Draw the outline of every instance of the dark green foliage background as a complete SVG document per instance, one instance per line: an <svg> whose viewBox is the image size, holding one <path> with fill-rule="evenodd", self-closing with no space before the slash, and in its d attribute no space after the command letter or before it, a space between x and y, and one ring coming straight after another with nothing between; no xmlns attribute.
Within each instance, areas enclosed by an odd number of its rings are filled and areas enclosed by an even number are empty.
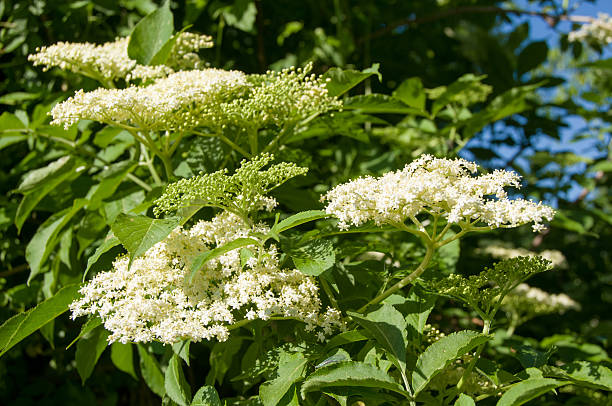
<svg viewBox="0 0 612 406"><path fill-rule="evenodd" d="M202 53L212 66L255 73L313 61L317 74L336 66L361 70L379 62L382 82L372 76L353 93L373 92L391 94L406 78L420 77L426 89L449 84L465 74L488 75L483 81L494 89L488 101L513 88L541 82L547 94L557 93L554 99L532 91L525 110L487 127L461 153L487 167L513 169L525 177L522 195L555 203L561 212L546 234L536 235L526 228L462 239L459 261L441 271L474 274L492 262L474 251L498 238L532 250L559 249L566 255L570 267L539 276L530 282L551 292L564 292L582 304L582 311L541 317L516 331L535 347L539 341L556 333L559 351L552 356L568 361L582 359L611 363L608 354L612 332L612 262L610 246L612 230L609 97L612 93L612 69L581 68L571 71L587 83L560 77L548 66L561 61L574 68L588 58L597 59L599 48L567 43L566 35L560 30L558 46L565 57L552 57L546 44L529 40L530 23L494 7L508 6L508 2L479 0L376 0L301 0L248 0L226 1L171 1L176 30L191 24L190 31L211 34L217 46ZM52 104L79 89L93 89L98 85L87 78L56 70L45 72L30 65L26 57L38 47L61 41L105 42L128 34L139 19L158 6L150 0L34 1L3 0L0 4L0 109L11 112L22 111L32 120L43 119ZM145 384L117 370L110 361L110 351L105 352L90 378L83 387L74 366L74 348L64 349L77 335L81 326L64 315L55 321L54 347L37 332L0 358L0 403L14 405L94 404L99 405L149 405L158 401ZM64 193L51 194L41 202L18 234L13 220L21 195L13 192L25 172L43 166L57 153L48 142L32 140L0 148L0 322L44 299L43 278L37 278L27 287L28 266L24 258L26 245L42 221L87 191L93 180L81 175ZM415 157L415 148L443 155L452 155L452 143L442 150L412 144L393 133L374 132L347 138L332 131L325 136L302 141L279 157L312 167L308 176L278 190L277 196L287 213L319 208L318 196L325 188L363 174L378 174L395 169ZM572 136L593 139L593 152L587 160L569 150L550 154L541 138L559 139L565 126L563 119L573 114L598 123L577 131ZM386 252L409 268L423 254L410 242L396 241L392 234L385 239L373 236L367 249ZM433 312L431 320L449 332L458 326L475 328L472 315L451 303ZM192 363L186 375L194 391L206 381L211 344L192 345ZM79 278L85 268L87 256L73 251L68 251L71 266L59 263L59 279ZM211 146L188 146L183 151L192 171L212 170L196 158ZM562 1L538 0L529 5L552 16L563 14ZM85 218L73 226L75 234L80 229L102 229L95 218ZM226 381L217 386L222 396L233 396L238 385ZM381 118L400 128L403 116L382 114ZM571 184L584 189L578 198L567 195ZM508 368L517 368L519 362L507 354ZM375 281L380 271L363 264ZM517 154L509 156L501 147L514 147ZM551 404L563 404L566 395L560 394ZM348 237L343 243L346 251L354 250ZM476 112L487 104L482 102L471 109ZM227 348L228 354L240 348Z"/></svg>

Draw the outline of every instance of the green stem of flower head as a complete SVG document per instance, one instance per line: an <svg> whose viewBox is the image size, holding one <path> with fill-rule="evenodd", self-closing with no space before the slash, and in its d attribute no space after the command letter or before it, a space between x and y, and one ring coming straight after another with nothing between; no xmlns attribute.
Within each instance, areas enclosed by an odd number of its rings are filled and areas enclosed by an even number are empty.
<svg viewBox="0 0 612 406"><path fill-rule="evenodd" d="M470 375L484 348L487 343L482 343L484 344L479 345L472 359L465 370L462 376L457 384L457 388L459 392L462 392ZM491 318L486 318L484 322L482 334L486 335L489 334L491 325Z"/></svg>
<svg viewBox="0 0 612 406"><path fill-rule="evenodd" d="M414 281L423 273L429 264L433 256L436 247L430 241L427 245L427 250L425 256L420 264L414 271L378 296L373 299L361 308L356 311L362 313L371 305L377 304Z"/></svg>
<svg viewBox="0 0 612 406"><path fill-rule="evenodd" d="M160 177L155 168L152 160L149 156L146 148L144 144L140 144L141 149L145 165L146 165L150 172L156 185L157 186L161 186L162 182Z"/></svg>
<svg viewBox="0 0 612 406"><path fill-rule="evenodd" d="M208 134L197 131L191 131L196 135L208 137L217 137L223 142L227 145L246 158L250 158L251 154L241 147L232 141L220 132L213 134Z"/></svg>
<svg viewBox="0 0 612 406"><path fill-rule="evenodd" d="M248 134L248 138L250 146L251 154L253 155L257 155L258 153L258 129L256 128L248 128L247 130Z"/></svg>
<svg viewBox="0 0 612 406"><path fill-rule="evenodd" d="M174 153L178 147L185 135L185 132L180 132L177 138L171 146L169 147L168 152L169 156L171 157Z"/></svg>

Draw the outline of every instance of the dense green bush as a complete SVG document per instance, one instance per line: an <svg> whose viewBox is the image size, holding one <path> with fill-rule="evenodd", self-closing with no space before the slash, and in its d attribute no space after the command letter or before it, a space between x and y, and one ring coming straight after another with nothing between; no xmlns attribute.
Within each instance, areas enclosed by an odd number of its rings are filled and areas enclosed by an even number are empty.
<svg viewBox="0 0 612 406"><path fill-rule="evenodd" d="M493 1L277 2L241 0L233 2L191 1L158 5L149 1L4 2L0 6L3 73L1 103L8 108L0 115L1 245L0 399L7 404L177 404L181 405L388 404L464 405L575 404L611 404L612 376L609 357L610 251L609 132L610 60L596 59L608 41L609 22L575 15L565 2L531 1L536 13ZM528 22L516 23L527 14L568 29L559 34L559 49L549 50L547 42L530 42ZM588 154L580 155L577 148L551 149L551 140L569 137L564 118L581 117L588 125L572 134L571 142L590 141Z"/></svg>

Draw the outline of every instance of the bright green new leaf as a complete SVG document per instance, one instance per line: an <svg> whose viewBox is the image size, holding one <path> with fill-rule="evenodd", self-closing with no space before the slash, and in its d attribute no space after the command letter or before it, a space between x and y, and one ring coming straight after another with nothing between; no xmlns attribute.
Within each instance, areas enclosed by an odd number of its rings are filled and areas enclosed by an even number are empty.
<svg viewBox="0 0 612 406"><path fill-rule="evenodd" d="M223 406L218 394L214 387L209 385L205 385L200 388L196 393L192 401L191 406Z"/></svg>
<svg viewBox="0 0 612 406"><path fill-rule="evenodd" d="M366 79L374 75L378 76L379 80L383 80L379 71L379 64L373 64L371 67L362 71L353 70L349 69L345 70L338 68L330 68L323 76L324 80L329 80L326 85L329 96L340 96L347 92Z"/></svg>
<svg viewBox="0 0 612 406"><path fill-rule="evenodd" d="M571 382L565 382L549 378L532 378L513 385L500 399L497 404L497 406L519 406L552 390L561 386L569 384Z"/></svg>
<svg viewBox="0 0 612 406"><path fill-rule="evenodd" d="M98 360L108 345L107 339L110 333L101 326L98 326L80 339L77 343L75 359L77 370L81 378L83 385L90 375L91 375Z"/></svg>
<svg viewBox="0 0 612 406"><path fill-rule="evenodd" d="M397 89L393 93L393 97L401 101L408 106L421 110L425 110L426 95L420 78L416 77L407 79L399 85Z"/></svg>
<svg viewBox="0 0 612 406"><path fill-rule="evenodd" d="M188 406L191 402L191 389L185 378L181 364L181 358L175 354L171 358L165 373L164 386L165 386L166 394L175 402L181 406Z"/></svg>
<svg viewBox="0 0 612 406"><path fill-rule="evenodd" d="M134 215L118 214L116 221L110 226L113 233L130 253L130 263L134 258L143 254L151 247L165 238L179 225L180 221L179 217L172 217L165 219L155 219L140 215Z"/></svg>
<svg viewBox="0 0 612 406"><path fill-rule="evenodd" d="M166 393L165 384L165 380L157 361L142 345L137 345L140 361L140 368L142 377L147 385L154 393L163 398Z"/></svg>
<svg viewBox="0 0 612 406"><path fill-rule="evenodd" d="M134 379L138 380L134 366L133 359L133 348L131 343L123 344L119 342L114 342L111 346L111 359L114 365L120 370L128 374L134 378Z"/></svg>
<svg viewBox="0 0 612 406"><path fill-rule="evenodd" d="M326 388L331 391L336 387L364 387L390 390L403 395L408 396L410 395L390 376L384 371L370 364L353 361L334 363L320 368L306 378L302 385L301 391L304 396L307 392L320 391Z"/></svg>
<svg viewBox="0 0 612 406"><path fill-rule="evenodd" d="M2 355L16 344L66 311L69 305L78 296L79 284L74 284L66 286L58 291L54 296L42 302L32 309L14 316L9 319L0 326L0 356Z"/></svg>
<svg viewBox="0 0 612 406"><path fill-rule="evenodd" d="M130 36L128 47L128 56L142 65L149 65L155 56L171 38L174 30L173 16L169 6L169 1L165 1L162 6L145 17L135 26Z"/></svg>
<svg viewBox="0 0 612 406"><path fill-rule="evenodd" d="M298 226L305 223L316 220L328 217L330 216L323 210L310 210L295 214L281 221L272 227L271 232L277 234Z"/></svg>
<svg viewBox="0 0 612 406"><path fill-rule="evenodd" d="M224 245L217 247L213 250L207 251L199 255L194 259L191 267L191 271L190 278L192 279L197 272L202 269L203 266L206 262L235 249L240 248L251 245L258 244L258 241L251 238L239 238Z"/></svg>
<svg viewBox="0 0 612 406"><path fill-rule="evenodd" d="M464 330L444 337L429 346L418 358L415 369L412 376L412 383L415 395L425 388L430 381L439 373L458 358L469 351L491 339L491 337L474 331Z"/></svg>
<svg viewBox="0 0 612 406"><path fill-rule="evenodd" d="M259 396L265 406L274 406L279 405L281 400L287 393L294 383L302 377L305 370L307 361L301 353L286 354L281 358L281 362L279 365L278 376L275 380L268 381L261 385L259 389Z"/></svg>

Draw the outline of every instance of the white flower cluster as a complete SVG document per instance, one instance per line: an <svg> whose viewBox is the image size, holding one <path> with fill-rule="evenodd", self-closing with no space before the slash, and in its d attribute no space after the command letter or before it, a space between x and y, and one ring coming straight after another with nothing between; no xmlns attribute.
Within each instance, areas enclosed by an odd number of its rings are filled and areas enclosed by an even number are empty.
<svg viewBox="0 0 612 406"><path fill-rule="evenodd" d="M579 310L581 306L566 294L551 294L540 289L521 283L503 299L502 306L506 311L520 315L519 320L525 320L539 314L544 314L557 313L562 314L569 310Z"/></svg>
<svg viewBox="0 0 612 406"><path fill-rule="evenodd" d="M582 25L580 29L570 32L567 39L571 42L575 42L587 40L593 41L605 46L612 43L612 18L609 14L603 13L598 13L598 16L591 23Z"/></svg>
<svg viewBox="0 0 612 406"><path fill-rule="evenodd" d="M477 253L487 254L495 258L503 259L507 259L522 256L534 257L539 256L550 261L552 266L555 268L567 268L567 261L563 253L557 250L544 250L538 253L522 248L507 247L500 245L489 245L482 249L477 249Z"/></svg>
<svg viewBox="0 0 612 406"><path fill-rule="evenodd" d="M492 173L478 176L472 176L478 169L477 164L461 159L439 159L424 154L420 158L407 165L404 169L388 173L378 178L367 176L337 186L321 198L328 201L326 212L340 219L339 228L348 229L350 225L358 226L368 221L374 221L377 225L399 223L423 213L444 217L448 223L463 224L485 223L489 228L513 227L532 222L534 232L543 229L542 221L551 220L554 215L554 210L548 206L522 199L509 200L504 187L508 186L519 187L520 176L512 172L503 170L496 170Z"/></svg>
<svg viewBox="0 0 612 406"><path fill-rule="evenodd" d="M53 119L52 124L62 124L67 128L82 118L114 125L120 124L133 126L141 130L181 130L201 125L208 109L213 109L232 94L239 92L247 85L245 73L237 71L228 71L216 69L205 69L177 72L157 80L149 86L131 86L125 89L110 89L100 88L90 92L79 91L67 100L54 106L51 112Z"/></svg>
<svg viewBox="0 0 612 406"><path fill-rule="evenodd" d="M304 321L308 331L314 330L321 341L338 328L344 328L340 312L330 308L323 314L317 288L313 279L296 270L280 270L275 246L265 249L255 245L247 247L252 256L245 260L238 248L209 261L190 281L190 266L197 255L214 247L258 232L265 233L270 230L264 225L249 227L235 215L224 212L210 221L201 221L189 229L177 228L163 241L156 244L128 267L129 259L124 256L117 258L111 271L100 273L81 289L82 297L71 304L72 318L94 314L101 318L106 329L112 332L109 342L148 342L154 340L170 344L186 337L194 341L215 339L225 341L233 324L241 320L261 319L266 320L274 316L293 318Z"/></svg>
<svg viewBox="0 0 612 406"><path fill-rule="evenodd" d="M128 82L135 79L149 80L166 76L176 70L201 68L203 63L195 52L200 49L212 47L211 37L190 33L181 33L174 45L166 65L148 66L141 65L129 58L127 50L129 37L116 39L115 41L102 44L61 42L47 47L37 48L37 53L29 55L28 59L36 65L42 65L44 70L57 67L97 79L113 82L118 79L124 79Z"/></svg>

